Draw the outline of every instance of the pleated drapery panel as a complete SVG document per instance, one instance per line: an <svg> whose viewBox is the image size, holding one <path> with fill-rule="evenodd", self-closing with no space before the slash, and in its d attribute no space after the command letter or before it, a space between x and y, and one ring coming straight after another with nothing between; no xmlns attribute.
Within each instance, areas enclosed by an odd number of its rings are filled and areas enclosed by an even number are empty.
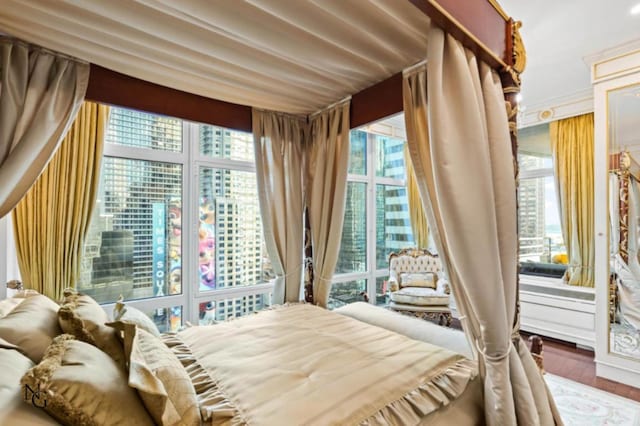
<svg viewBox="0 0 640 426"><path fill-rule="evenodd" d="M259 201L266 247L276 276L273 292L273 303L280 304L286 302L296 302L300 301L303 265L303 237L304 195L302 178L303 151L306 134L306 118L268 111L253 109L252 116Z"/></svg>
<svg viewBox="0 0 640 426"><path fill-rule="evenodd" d="M344 217L346 198L347 176L349 156L349 138L350 124L349 115L350 99L310 116L310 135L306 152L306 194L313 251L313 264L314 280L313 287L314 303L326 308L331 288L331 282L337 262L340 246Z"/></svg>
<svg viewBox="0 0 640 426"><path fill-rule="evenodd" d="M458 41L436 26L430 26L428 37L427 63L405 71L403 89L405 119L409 148L425 210L455 297L465 331L475 345L484 384L485 419L488 425L550 425L561 422L541 374L519 334L517 315L517 231L516 190L507 115L499 76L486 64L481 62Z"/></svg>
<svg viewBox="0 0 640 426"><path fill-rule="evenodd" d="M429 229L425 211L423 207L417 182L414 169L411 161L408 144L405 144L404 153L406 180L406 186L409 214L412 231L414 237L415 245L419 248L429 248L428 235Z"/></svg>
<svg viewBox="0 0 640 426"><path fill-rule="evenodd" d="M562 233L568 256L569 264L564 278L570 285L594 287L594 264L595 260L594 219L594 122L593 113L556 121L550 123L550 131L554 168L554 175L559 202Z"/></svg>
<svg viewBox="0 0 640 426"><path fill-rule="evenodd" d="M21 276L26 288L31 288L56 300L61 299L64 288L76 286L79 275L85 237L92 214L98 189L104 139L108 118L109 107L86 101L80 109L75 120L52 159L38 179L13 211L14 233Z"/></svg>
<svg viewBox="0 0 640 426"><path fill-rule="evenodd" d="M10 212L36 180L50 159L73 120L84 98L89 76L89 65L22 42L11 38L0 36L0 183L0 218Z"/></svg>

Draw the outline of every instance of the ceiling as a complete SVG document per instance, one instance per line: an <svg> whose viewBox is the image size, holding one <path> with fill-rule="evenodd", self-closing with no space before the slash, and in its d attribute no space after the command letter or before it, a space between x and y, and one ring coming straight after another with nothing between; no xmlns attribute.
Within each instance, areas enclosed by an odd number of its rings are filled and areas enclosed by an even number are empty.
<svg viewBox="0 0 640 426"><path fill-rule="evenodd" d="M407 0L313 0L303 1L281 0L134 0L89 1L85 0L0 0L0 32L145 80L185 91L231 102L292 113L311 113L387 78L425 58L428 18Z"/></svg>
<svg viewBox="0 0 640 426"><path fill-rule="evenodd" d="M506 12L515 19L523 22L521 33L527 53L527 66L522 78L522 98L521 107L529 108L543 106L591 91L590 70L583 58L630 41L640 39L640 15L631 15L630 10L639 0L498 0Z"/></svg>

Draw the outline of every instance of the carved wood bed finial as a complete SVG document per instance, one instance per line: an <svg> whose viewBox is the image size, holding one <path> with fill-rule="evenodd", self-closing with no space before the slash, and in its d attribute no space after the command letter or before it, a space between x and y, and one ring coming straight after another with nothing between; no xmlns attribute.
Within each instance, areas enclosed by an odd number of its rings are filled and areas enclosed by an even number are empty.
<svg viewBox="0 0 640 426"><path fill-rule="evenodd" d="M531 354L542 374L544 374L544 369L543 346L543 342L542 338L536 335L531 335L528 340L531 344L530 349Z"/></svg>

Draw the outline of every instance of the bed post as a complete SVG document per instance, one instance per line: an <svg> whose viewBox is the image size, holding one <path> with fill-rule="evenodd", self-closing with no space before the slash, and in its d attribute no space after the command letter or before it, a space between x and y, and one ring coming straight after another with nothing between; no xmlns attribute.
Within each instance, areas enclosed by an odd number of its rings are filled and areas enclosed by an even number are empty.
<svg viewBox="0 0 640 426"><path fill-rule="evenodd" d="M516 203L519 183L519 168L517 159L518 147L517 121L518 109L518 105L517 96L520 91L521 82L520 77L526 66L526 52L519 32L522 22L510 19L506 29L507 33L507 53L506 57L507 65L501 72L501 79L509 123L509 127L513 160L514 176L516 183ZM544 372L543 361L543 343L541 337L533 335L529 339L531 346L531 352L540 370ZM515 325L519 331L519 313L520 309L519 290L519 269L516 272L516 308L517 312ZM509 50L511 51L511 55L507 55ZM519 340L520 336L513 336ZM516 204L517 211L520 205ZM518 243L518 253L519 251L519 241Z"/></svg>
<svg viewBox="0 0 640 426"><path fill-rule="evenodd" d="M304 275L303 279L304 289L304 299L306 303L314 304L313 283L314 279L313 266L313 251L311 237L311 232L308 209L305 208L304 215Z"/></svg>

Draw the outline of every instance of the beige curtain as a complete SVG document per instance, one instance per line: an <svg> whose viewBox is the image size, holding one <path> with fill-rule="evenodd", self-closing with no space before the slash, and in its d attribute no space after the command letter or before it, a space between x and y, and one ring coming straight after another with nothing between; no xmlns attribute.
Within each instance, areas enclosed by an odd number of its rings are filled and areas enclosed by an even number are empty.
<svg viewBox="0 0 640 426"><path fill-rule="evenodd" d="M331 281L337 262L342 234L345 206L349 149L349 132L350 128L349 113L350 101L344 101L337 105L310 116L310 137L306 152L306 168L307 172L306 191L313 252L313 266L314 276L313 291L315 303L323 307L327 306L331 285Z"/></svg>
<svg viewBox="0 0 640 426"><path fill-rule="evenodd" d="M87 102L81 107L74 122L51 160L41 175L13 211L13 219L19 267L25 287L34 289L56 300L61 299L64 288L75 287L78 279L85 236L88 228L97 192L104 137L108 115L108 106Z"/></svg>
<svg viewBox="0 0 640 426"><path fill-rule="evenodd" d="M89 77L89 65L53 53L10 38L0 36L0 183L0 218L10 212L36 180L48 162L71 123L84 97Z"/></svg>
<svg viewBox="0 0 640 426"><path fill-rule="evenodd" d="M404 154L406 177L406 187L410 220L412 231L416 246L420 248L428 248L428 226L425 212L422 203L416 178L414 169L411 160L408 144L405 143Z"/></svg>
<svg viewBox="0 0 640 426"><path fill-rule="evenodd" d="M552 122L550 126L551 141L554 164L555 179L560 209L562 232L569 260L569 265L564 278L570 285L594 287L594 274L593 267L595 259L594 230L594 118L592 113Z"/></svg>
<svg viewBox="0 0 640 426"><path fill-rule="evenodd" d="M303 220L304 198L302 180L303 145L305 140L306 119L285 114L254 109L252 114L259 201L266 246L276 278L273 293L274 303L296 302L300 300L302 276L303 254Z"/></svg>
<svg viewBox="0 0 640 426"><path fill-rule="evenodd" d="M560 421L544 382L527 348L520 338L517 306L517 252L516 191L507 116L499 76L485 63L480 62L453 37L432 25L428 34L427 64L405 71L403 90L405 118L409 148L424 206L449 278L466 333L475 344L484 385L485 416L488 425L549 425Z"/></svg>

